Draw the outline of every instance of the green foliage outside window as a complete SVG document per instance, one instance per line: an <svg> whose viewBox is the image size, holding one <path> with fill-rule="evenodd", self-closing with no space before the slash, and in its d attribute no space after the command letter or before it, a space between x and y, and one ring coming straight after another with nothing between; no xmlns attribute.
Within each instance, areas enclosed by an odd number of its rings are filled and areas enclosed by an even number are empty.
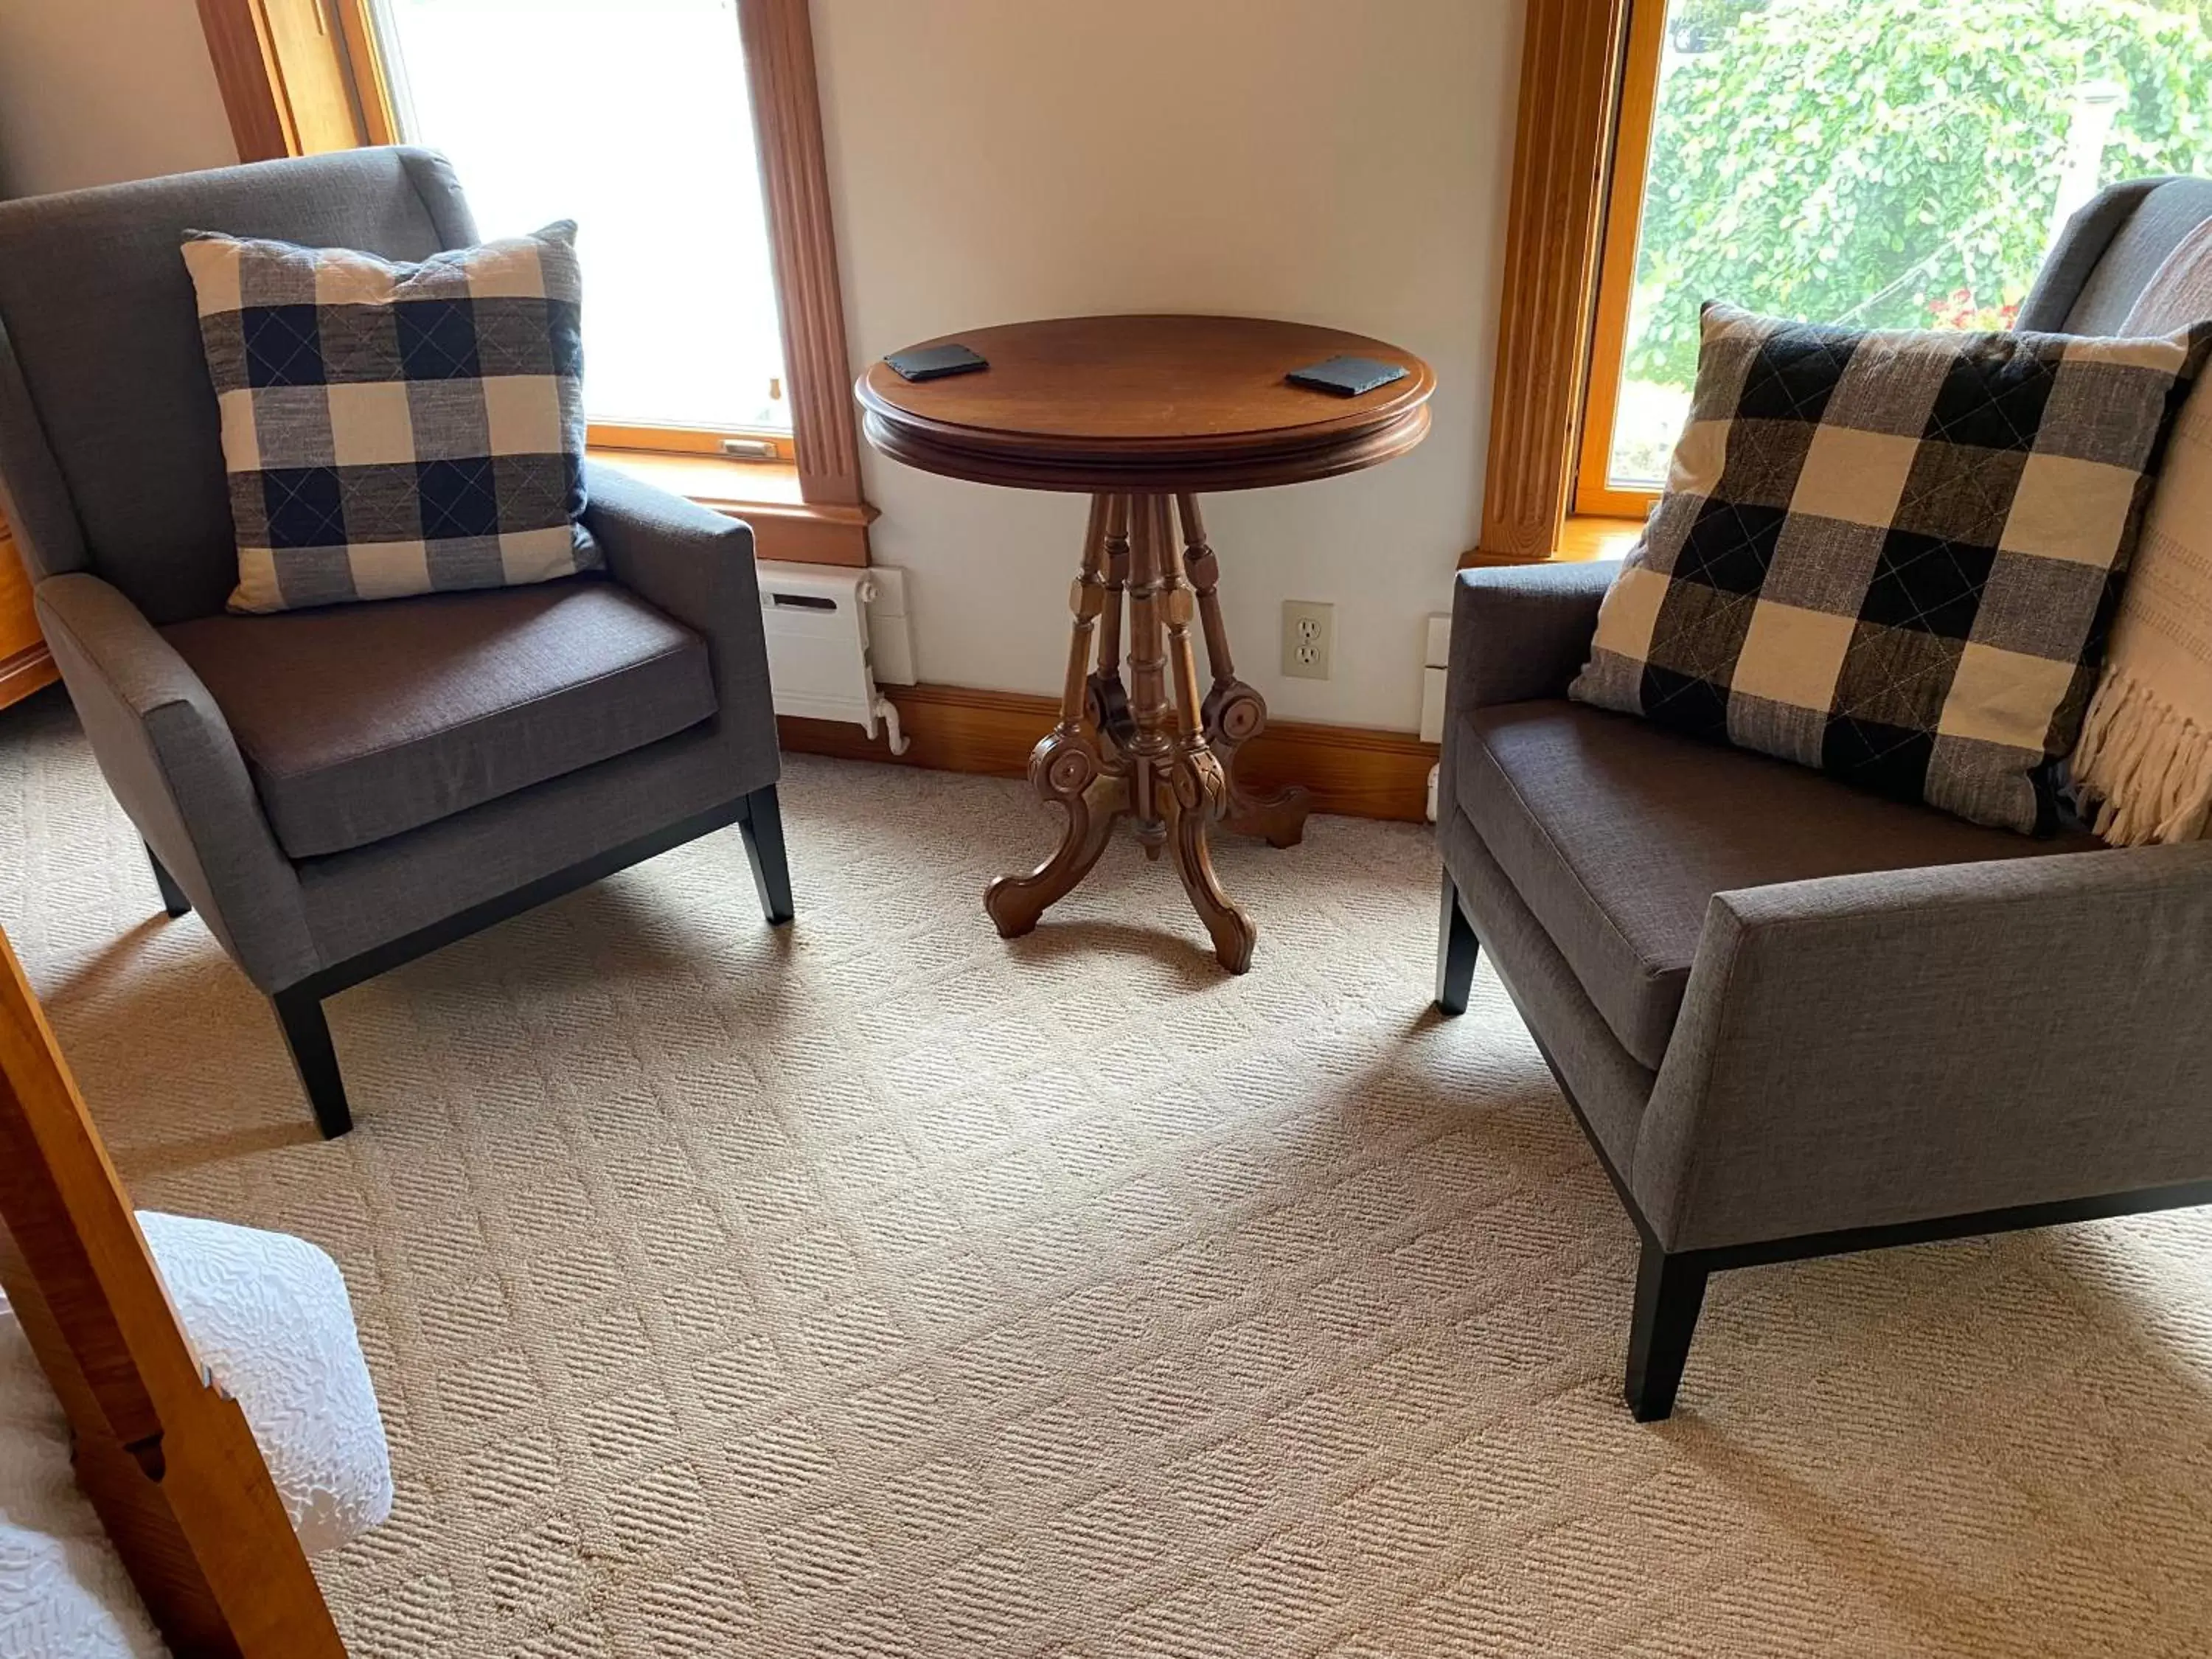
<svg viewBox="0 0 2212 1659"><path fill-rule="evenodd" d="M1693 52L1709 51L1719 46L1729 29L1746 12L1763 9L1770 0L1674 0L1668 17L1668 40L1677 51Z"/></svg>
<svg viewBox="0 0 2212 1659"><path fill-rule="evenodd" d="M2212 0L1677 0L1668 23L1673 62L1657 108L1628 372L1631 379L1686 387L1695 374L1698 307L1711 297L1769 313L1873 326L1999 326L2010 317L2043 255L2080 88L2103 81L2126 89L2102 158L2102 179L2202 170L2212 159Z"/></svg>

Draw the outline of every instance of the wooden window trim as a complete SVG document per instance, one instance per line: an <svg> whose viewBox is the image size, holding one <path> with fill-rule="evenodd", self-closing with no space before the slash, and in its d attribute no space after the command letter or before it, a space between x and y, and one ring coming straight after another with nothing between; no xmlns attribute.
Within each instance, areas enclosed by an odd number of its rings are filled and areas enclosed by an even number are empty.
<svg viewBox="0 0 2212 1659"><path fill-rule="evenodd" d="M1594 317L1587 392L1579 429L1577 469L1572 499L1573 514L1641 518L1657 498L1658 490L1618 488L1611 482L1611 453L1625 362L1668 6L1664 0L1644 0L1632 8L1618 104Z"/></svg>
<svg viewBox="0 0 2212 1659"><path fill-rule="evenodd" d="M339 31L339 42L351 81L365 143L373 145L395 144L402 142L395 107L368 0L328 0Z"/></svg>
<svg viewBox="0 0 2212 1659"><path fill-rule="evenodd" d="M4 514L0 514L0 708L4 708L57 680L59 672L42 636L34 612L30 579L21 561Z"/></svg>
<svg viewBox="0 0 2212 1659"><path fill-rule="evenodd" d="M357 89L347 29L333 6L342 9L353 0L196 0L210 57L240 161L252 161L380 142Z"/></svg>
<svg viewBox="0 0 2212 1659"><path fill-rule="evenodd" d="M1630 0L1528 0L1523 42L1515 160L1480 543L1462 562L1525 562L1555 556L1571 499L1602 246L1607 183L1613 148Z"/></svg>
<svg viewBox="0 0 2212 1659"><path fill-rule="evenodd" d="M694 498L752 522L762 557L864 566L869 562L867 526L877 513L865 501L808 0L738 0L738 8L763 183L793 427L791 435L623 423L595 423L589 441L604 459L637 461L640 475L688 479ZM396 141L398 129L366 0L197 0L210 56L242 161ZM721 441L729 436L766 438L779 447L772 462L722 458Z"/></svg>
<svg viewBox="0 0 2212 1659"><path fill-rule="evenodd" d="M746 521L753 531L757 557L771 561L863 568L869 564L867 532L878 511L866 502L845 504L805 501L803 476L795 465L732 461L706 455L592 448L592 458L712 509Z"/></svg>
<svg viewBox="0 0 2212 1659"><path fill-rule="evenodd" d="M587 441L592 449L703 457L740 465L762 463L795 467L796 445L793 433L771 429L698 428L658 424L592 422L587 430ZM732 444L766 447L766 454L727 447Z"/></svg>
<svg viewBox="0 0 2212 1659"><path fill-rule="evenodd" d="M781 323L787 381L793 408L795 463L808 505L855 507L863 502L850 362L846 338L809 0L738 0L738 8L763 184L763 196Z"/></svg>

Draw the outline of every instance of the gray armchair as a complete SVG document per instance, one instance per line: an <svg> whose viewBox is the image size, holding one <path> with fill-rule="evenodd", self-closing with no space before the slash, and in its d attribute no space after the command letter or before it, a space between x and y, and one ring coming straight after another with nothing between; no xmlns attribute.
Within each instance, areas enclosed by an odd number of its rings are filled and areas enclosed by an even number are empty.
<svg viewBox="0 0 2212 1659"><path fill-rule="evenodd" d="M1447 1015L1465 1010L1480 940L1543 1052L1643 1240L1625 1389L1638 1419L1670 1413L1710 1273L1734 1267L2212 1201L2212 843L2113 850L2080 830L2040 842L1868 794L1808 770L1565 701L1615 568L1601 564L1467 570L1459 577L1439 798L1443 878L1437 1001ZM2119 187L2082 210L2054 251L2026 309L2029 326L2110 332L2180 236L2212 214L2212 182L2172 179Z"/></svg>
<svg viewBox="0 0 2212 1659"><path fill-rule="evenodd" d="M271 1000L320 1127L332 1136L350 1127L349 1106L321 1003L339 990L599 878L732 823L740 825L768 921L786 923L793 911L775 788L780 765L749 529L599 466L587 467L588 523L606 554L605 576L257 617L225 613L236 562L215 399L203 362L192 288L178 250L183 230L203 228L415 259L477 240L452 171L430 152L389 148L320 155L0 204L0 491L33 576L39 617L106 780L147 844L168 913L195 907L243 972Z"/></svg>

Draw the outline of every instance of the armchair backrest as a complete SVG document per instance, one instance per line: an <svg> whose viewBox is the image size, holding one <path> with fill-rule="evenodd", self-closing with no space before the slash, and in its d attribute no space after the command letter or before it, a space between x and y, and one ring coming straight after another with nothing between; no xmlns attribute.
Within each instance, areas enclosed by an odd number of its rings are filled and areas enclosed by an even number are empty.
<svg viewBox="0 0 2212 1659"><path fill-rule="evenodd" d="M2118 333L2147 283L2183 239L2198 224L2212 217L2212 179L2178 176L2127 181L2106 189L2075 214L2056 240L2021 311L2018 325L2025 330L2087 335Z"/></svg>
<svg viewBox="0 0 2212 1659"><path fill-rule="evenodd" d="M35 578L86 569L116 585L157 625L220 611L236 576L235 550L216 398L204 366L192 285L179 251L184 231L195 228L365 251L409 261L477 240L472 218L449 165L428 150L389 147L320 155L0 203L0 497Z"/></svg>

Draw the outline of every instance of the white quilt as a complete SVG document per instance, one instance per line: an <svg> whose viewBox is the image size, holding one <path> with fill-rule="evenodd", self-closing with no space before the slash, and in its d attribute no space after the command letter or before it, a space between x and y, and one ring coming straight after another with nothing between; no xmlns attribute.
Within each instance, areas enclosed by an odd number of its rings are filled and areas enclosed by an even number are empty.
<svg viewBox="0 0 2212 1659"><path fill-rule="evenodd" d="M144 1212L140 1224L185 1327L213 1376L240 1401L295 1527L310 1555L340 1545L386 1518L393 1499L386 1443L342 1276L326 1254L295 1237ZM167 1652L70 1469L69 1426L15 1316L0 1300L0 1659L147 1659Z"/></svg>

